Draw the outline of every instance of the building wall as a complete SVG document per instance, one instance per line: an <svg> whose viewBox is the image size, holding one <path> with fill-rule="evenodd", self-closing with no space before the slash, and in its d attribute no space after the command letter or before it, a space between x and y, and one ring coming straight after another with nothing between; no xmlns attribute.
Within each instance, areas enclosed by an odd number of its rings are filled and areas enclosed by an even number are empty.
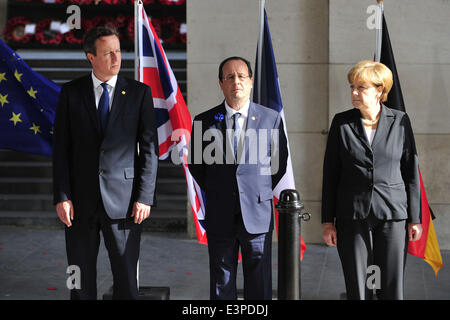
<svg viewBox="0 0 450 320"><path fill-rule="evenodd" d="M306 209L312 216L311 221L302 224L302 233L306 243L322 243L321 235L320 210L323 159L328 127L334 114L351 107L346 74L350 67L360 60L373 58L375 43L375 31L365 27L370 14L365 12L370 5L376 4L376 0L266 0L266 7L278 70L286 117L296 185ZM385 3L385 13L393 46L407 110L411 118L419 154L421 171L430 204L437 218L435 224L441 249L450 249L450 163L450 112L449 95L446 91L450 84L450 43L446 30L450 30L450 2L442 0L419 1L415 0L398 0ZM217 77L219 63L228 56L239 55L250 60L254 67L259 24L259 0L207 0L188 0L187 5L188 41L187 46L188 93L189 109L193 116L222 102L223 98Z"/></svg>

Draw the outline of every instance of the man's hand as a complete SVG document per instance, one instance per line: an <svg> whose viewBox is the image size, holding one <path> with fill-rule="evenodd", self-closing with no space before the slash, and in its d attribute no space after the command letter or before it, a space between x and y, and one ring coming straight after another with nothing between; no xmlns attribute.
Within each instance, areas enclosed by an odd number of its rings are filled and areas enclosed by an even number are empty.
<svg viewBox="0 0 450 320"><path fill-rule="evenodd" d="M416 241L420 239L422 234L423 229L421 224L415 223L409 223L408 226L408 233L409 241Z"/></svg>
<svg viewBox="0 0 450 320"><path fill-rule="evenodd" d="M72 226L71 220L72 221L74 217L74 209L71 200L67 200L57 203L56 208L57 213L60 220L68 227Z"/></svg>
<svg viewBox="0 0 450 320"><path fill-rule="evenodd" d="M146 219L150 216L151 205L150 207L150 205L142 204L144 203L135 202L133 206L131 217L134 217L134 222L140 224Z"/></svg>
<svg viewBox="0 0 450 320"><path fill-rule="evenodd" d="M324 240L328 246L336 246L337 242L337 234L336 229L333 223L323 223L322 235Z"/></svg>

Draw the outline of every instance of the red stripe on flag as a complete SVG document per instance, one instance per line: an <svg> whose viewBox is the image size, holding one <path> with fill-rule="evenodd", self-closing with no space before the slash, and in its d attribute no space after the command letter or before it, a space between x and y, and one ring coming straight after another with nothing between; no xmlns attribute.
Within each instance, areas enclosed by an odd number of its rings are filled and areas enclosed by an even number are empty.
<svg viewBox="0 0 450 320"><path fill-rule="evenodd" d="M173 137L169 136L165 141L159 144L159 156L165 155L169 151L171 147L174 143L175 142L170 139Z"/></svg>
<svg viewBox="0 0 450 320"><path fill-rule="evenodd" d="M195 229L196 229L196 233L198 242L201 244L208 245L207 241L206 232L204 233L202 232L199 221L198 222L197 212L193 206L191 204L191 209L193 213ZM195 194L195 206L201 210L200 207L201 207L199 199L197 193L193 190L192 190ZM183 168L185 175L189 174L184 165Z"/></svg>
<svg viewBox="0 0 450 320"><path fill-rule="evenodd" d="M171 123L173 130L180 129L186 129L190 134L192 127L192 122L190 114L188 111L184 101L184 99L178 87L177 89L176 100L177 100L176 104L169 111L169 115ZM189 142L189 139L186 141Z"/></svg>
<svg viewBox="0 0 450 320"><path fill-rule="evenodd" d="M158 98L163 99L165 98L164 94L159 77L159 74L157 69L153 67L143 67L143 82L148 85L150 86L152 93L153 98Z"/></svg>
<svg viewBox="0 0 450 320"><path fill-rule="evenodd" d="M430 210L425 190L423 183L421 174L419 168L419 174L421 189L422 220L422 224L423 232L421 237L418 241L412 242L411 240L408 244L408 253L419 257L423 259L430 264L434 271L436 276L440 270L443 266L442 255L441 257L439 246L434 228Z"/></svg>
<svg viewBox="0 0 450 320"><path fill-rule="evenodd" d="M427 199L423 183L421 174L419 169L419 171L421 194L422 218L422 224L423 232L421 238L417 241L409 241L408 248L408 253L417 256L421 258L425 258L425 252L427 244L429 226L430 222L431 216Z"/></svg>

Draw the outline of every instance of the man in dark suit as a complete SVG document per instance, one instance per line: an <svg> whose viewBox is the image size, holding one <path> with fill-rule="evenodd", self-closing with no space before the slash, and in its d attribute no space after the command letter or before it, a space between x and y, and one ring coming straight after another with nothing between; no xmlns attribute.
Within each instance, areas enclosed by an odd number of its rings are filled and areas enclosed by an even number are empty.
<svg viewBox="0 0 450 320"><path fill-rule="evenodd" d="M191 164L189 168L194 178L205 193L206 199L205 219L210 265L210 299L237 299L236 278L239 247L242 253L244 281L244 299L272 299L271 250L273 223L272 205L273 193L272 188L278 182L276 177L282 176L286 169L287 153L287 145L280 114L273 110L251 102L250 98L253 82L251 66L247 60L239 57L230 57L221 63L219 69L219 83L226 100L221 104L197 116L194 120L191 142L190 155Z"/></svg>
<svg viewBox="0 0 450 320"><path fill-rule="evenodd" d="M97 27L88 32L84 40L84 49L92 68L92 73L63 85L59 98L54 126L53 168L54 202L59 218L66 226L66 248L69 265L75 265L80 268L81 288L71 289L71 299L97 299L96 266L101 229L109 256L114 280L113 299L138 299L137 268L140 246L141 222L149 216L151 207L154 203L155 186L158 162L158 149L156 125L150 87L138 82L118 75L121 64L120 42L116 31L106 27Z"/></svg>

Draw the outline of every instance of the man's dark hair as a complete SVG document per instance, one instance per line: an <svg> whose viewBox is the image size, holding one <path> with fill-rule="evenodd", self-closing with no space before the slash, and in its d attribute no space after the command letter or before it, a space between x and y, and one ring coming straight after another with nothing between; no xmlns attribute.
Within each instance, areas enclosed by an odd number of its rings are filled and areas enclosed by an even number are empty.
<svg viewBox="0 0 450 320"><path fill-rule="evenodd" d="M114 29L110 27L106 26L98 26L89 30L85 35L83 39L83 48L86 55L89 53L93 54L95 57L97 48L96 45L96 40L100 38L100 37L114 35L118 37L116 38L120 38L118 32Z"/></svg>
<svg viewBox="0 0 450 320"><path fill-rule="evenodd" d="M228 61L235 60L239 60L244 62L247 66L248 70L248 74L249 78L252 78L252 70L250 62L244 58L236 56L232 56L234 57L229 57L222 61L219 67L219 72L218 76L220 81L222 82L223 76L223 70L222 72L223 67Z"/></svg>

